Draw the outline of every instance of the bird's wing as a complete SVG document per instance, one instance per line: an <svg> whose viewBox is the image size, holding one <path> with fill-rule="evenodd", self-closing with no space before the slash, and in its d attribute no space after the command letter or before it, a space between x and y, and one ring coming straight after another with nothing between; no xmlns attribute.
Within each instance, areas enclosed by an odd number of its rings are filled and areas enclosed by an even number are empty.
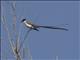
<svg viewBox="0 0 80 60"><path fill-rule="evenodd" d="M39 28L40 27L44 28L55 29L63 30L68 31L68 29L64 28L57 27L53 26L36 26Z"/></svg>

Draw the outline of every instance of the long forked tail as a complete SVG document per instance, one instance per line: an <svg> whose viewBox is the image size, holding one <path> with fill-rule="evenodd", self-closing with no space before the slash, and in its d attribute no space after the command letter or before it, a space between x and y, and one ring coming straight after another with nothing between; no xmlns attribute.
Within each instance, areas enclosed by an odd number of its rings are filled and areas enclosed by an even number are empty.
<svg viewBox="0 0 80 60"><path fill-rule="evenodd" d="M37 27L47 28L52 29L56 29L68 31L68 29L59 27L51 26L39 26Z"/></svg>

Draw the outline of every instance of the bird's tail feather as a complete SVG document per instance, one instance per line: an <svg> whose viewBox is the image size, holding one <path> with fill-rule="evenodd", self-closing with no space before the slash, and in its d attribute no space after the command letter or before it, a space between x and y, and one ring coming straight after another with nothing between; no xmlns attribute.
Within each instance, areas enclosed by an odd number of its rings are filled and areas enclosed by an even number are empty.
<svg viewBox="0 0 80 60"><path fill-rule="evenodd" d="M64 28L57 27L53 26L39 26L37 27L47 28L52 29L56 29L68 31L68 29Z"/></svg>

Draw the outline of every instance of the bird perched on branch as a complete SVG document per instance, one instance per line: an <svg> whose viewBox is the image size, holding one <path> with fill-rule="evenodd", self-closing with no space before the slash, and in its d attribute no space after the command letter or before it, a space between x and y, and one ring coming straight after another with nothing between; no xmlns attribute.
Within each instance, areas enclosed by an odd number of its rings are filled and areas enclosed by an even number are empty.
<svg viewBox="0 0 80 60"><path fill-rule="evenodd" d="M68 29L64 28L62 28L54 26L44 26L33 24L32 22L25 20L27 19L22 19L22 21L21 22L25 24L25 26L29 28L30 29L32 29L38 31L40 30L37 28L42 28L55 29L68 31Z"/></svg>

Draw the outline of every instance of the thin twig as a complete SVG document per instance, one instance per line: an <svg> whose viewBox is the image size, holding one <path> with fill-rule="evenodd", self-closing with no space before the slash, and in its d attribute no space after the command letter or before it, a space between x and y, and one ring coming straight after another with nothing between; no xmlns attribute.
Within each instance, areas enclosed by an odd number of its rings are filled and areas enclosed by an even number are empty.
<svg viewBox="0 0 80 60"><path fill-rule="evenodd" d="M17 56L16 55L17 59L18 60L19 59L20 60L21 58L19 53L21 52L18 52L19 46L18 48L19 44L19 35L17 31L16 24L16 5L15 0L12 4L13 14L13 29L15 30L13 30L16 36L16 42L15 46L16 44L15 48L16 48L15 52Z"/></svg>
<svg viewBox="0 0 80 60"><path fill-rule="evenodd" d="M12 49L12 50L14 54L14 45L12 40L11 35L8 29L8 28L5 17L3 15L2 20L2 22L6 32L7 32L8 36L8 40Z"/></svg>
<svg viewBox="0 0 80 60"><path fill-rule="evenodd" d="M30 50L28 45L27 43L27 48L28 56L29 60L32 60L32 56L30 52Z"/></svg>
<svg viewBox="0 0 80 60"><path fill-rule="evenodd" d="M23 46L23 45L29 34L32 29L29 29L24 37L24 40L21 42L20 47L18 51L19 52ZM29 49L28 42L27 45L27 49L29 60L32 60L32 57Z"/></svg>
<svg viewBox="0 0 80 60"><path fill-rule="evenodd" d="M2 13L1 11L2 15L1 17L2 19L1 20L3 24L3 26L5 30L6 31L8 36L8 40L10 44L12 50L15 56L14 47L14 42L12 40L11 34L9 30L8 31L8 26L6 20L6 19L3 12L4 11L3 6L4 5L1 5L1 9Z"/></svg>
<svg viewBox="0 0 80 60"><path fill-rule="evenodd" d="M29 34L31 30L32 29L29 29L26 34L23 41L21 42L18 52L20 51L23 46L24 43Z"/></svg>
<svg viewBox="0 0 80 60"><path fill-rule="evenodd" d="M16 5L15 0L12 4L13 16L13 28L14 30L13 31L17 30L16 29L16 10L15 12L16 8Z"/></svg>

